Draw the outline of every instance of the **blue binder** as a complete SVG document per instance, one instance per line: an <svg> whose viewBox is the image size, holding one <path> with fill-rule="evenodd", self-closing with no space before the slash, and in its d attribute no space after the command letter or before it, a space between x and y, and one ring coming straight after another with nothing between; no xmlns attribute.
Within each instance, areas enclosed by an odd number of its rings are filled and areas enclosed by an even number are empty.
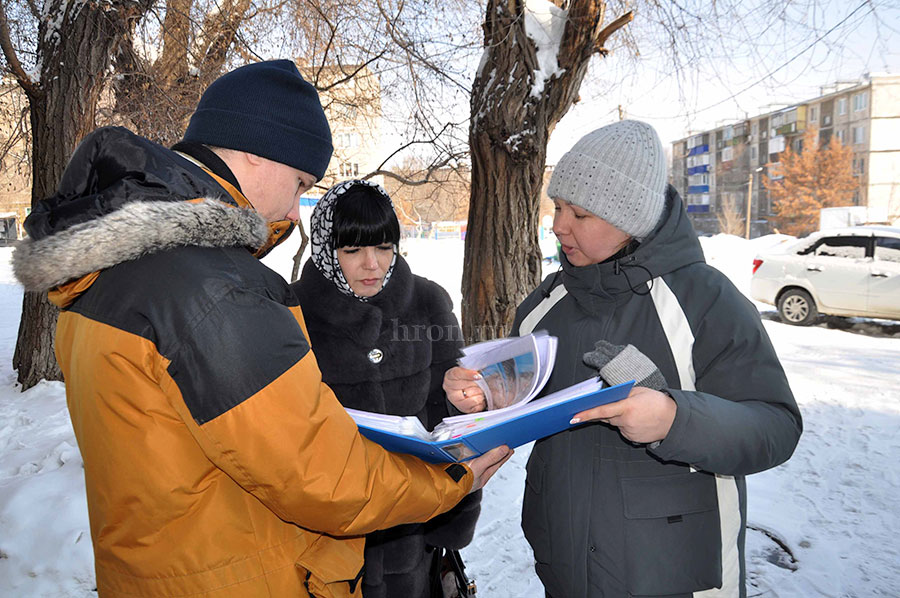
<svg viewBox="0 0 900 598"><path fill-rule="evenodd" d="M611 387L606 387L587 394L576 396L563 402L540 408L541 398L531 402L532 410L519 416L499 422L458 437L439 441L429 441L359 425L360 433L390 451L411 454L431 463L460 462L473 458L504 444L512 448L585 424L570 425L570 419L581 411L624 399L633 387L634 381Z"/></svg>

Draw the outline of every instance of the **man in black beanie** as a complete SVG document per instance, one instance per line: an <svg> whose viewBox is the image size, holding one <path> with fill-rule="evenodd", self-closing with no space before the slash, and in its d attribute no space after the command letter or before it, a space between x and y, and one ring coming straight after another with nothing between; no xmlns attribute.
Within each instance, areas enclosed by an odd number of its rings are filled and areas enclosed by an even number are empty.
<svg viewBox="0 0 900 598"><path fill-rule="evenodd" d="M98 129L85 138L73 155L55 194L38 204L25 224L30 237L15 249L14 272L28 291L45 291L61 310L54 347L65 378L69 410L83 460L99 596L183 596L208 597L359 596L365 534L378 529L427 520L451 508L491 476L510 453L504 446L464 465L429 465L409 456L389 453L359 436L356 426L321 379L297 301L284 279L255 259L286 237L298 215L298 197L324 175L332 152L330 131L316 92L289 60L249 64L219 78L204 94L181 142L170 150L117 127Z"/></svg>

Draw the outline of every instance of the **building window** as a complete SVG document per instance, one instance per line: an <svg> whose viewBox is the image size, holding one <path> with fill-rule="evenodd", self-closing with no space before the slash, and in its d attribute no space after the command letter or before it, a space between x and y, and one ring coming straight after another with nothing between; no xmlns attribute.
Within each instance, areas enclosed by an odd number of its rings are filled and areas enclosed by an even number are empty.
<svg viewBox="0 0 900 598"><path fill-rule="evenodd" d="M784 151L786 147L785 142L785 138L782 136L772 138L769 144L769 154L776 154Z"/></svg>
<svg viewBox="0 0 900 598"><path fill-rule="evenodd" d="M809 118L809 122L813 124L817 123L818 119L818 111L817 107L810 107L808 112Z"/></svg>
<svg viewBox="0 0 900 598"><path fill-rule="evenodd" d="M864 174L865 170L865 158L853 159L853 175L859 175Z"/></svg>
<svg viewBox="0 0 900 598"><path fill-rule="evenodd" d="M733 160L733 147L730 146L723 149L722 154L722 162L729 162Z"/></svg>
<svg viewBox="0 0 900 598"><path fill-rule="evenodd" d="M868 92L864 91L853 96L853 112L861 111L866 109L868 104Z"/></svg>
<svg viewBox="0 0 900 598"><path fill-rule="evenodd" d="M751 145L751 161L755 162L757 160L758 156L758 150L757 146L753 145L752 147Z"/></svg>
<svg viewBox="0 0 900 598"><path fill-rule="evenodd" d="M837 99L838 115L843 115L847 114L847 98L845 97Z"/></svg>
<svg viewBox="0 0 900 598"><path fill-rule="evenodd" d="M853 144L863 144L865 135L865 126L852 127Z"/></svg>
<svg viewBox="0 0 900 598"><path fill-rule="evenodd" d="M354 177L359 175L359 163L341 163L339 171L341 177Z"/></svg>
<svg viewBox="0 0 900 598"><path fill-rule="evenodd" d="M845 139L846 135L844 130L837 130L835 133L835 137L842 143L840 144L845 144Z"/></svg>
<svg viewBox="0 0 900 598"><path fill-rule="evenodd" d="M342 148L354 148L359 146L360 142L360 135L356 133L339 133L334 136L335 146Z"/></svg>

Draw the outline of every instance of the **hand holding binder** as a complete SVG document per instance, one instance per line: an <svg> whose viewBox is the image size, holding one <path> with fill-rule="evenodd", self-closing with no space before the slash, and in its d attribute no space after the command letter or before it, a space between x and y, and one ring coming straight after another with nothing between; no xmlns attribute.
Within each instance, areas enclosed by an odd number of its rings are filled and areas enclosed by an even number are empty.
<svg viewBox="0 0 900 598"><path fill-rule="evenodd" d="M443 387L448 399L463 413L500 409L533 399L545 385L554 367L558 337L548 335L544 330L522 336L490 340L465 347L462 356L458 361L459 366L450 369L445 373Z"/></svg>
<svg viewBox="0 0 900 598"><path fill-rule="evenodd" d="M502 409L446 418L432 432L428 432L415 416L391 416L347 409L359 427L361 434L391 451L412 454L432 463L465 461L502 445L514 448L535 440L575 427L570 421L576 413L626 398L633 385L633 381L608 388L596 377L561 390L539 399Z"/></svg>

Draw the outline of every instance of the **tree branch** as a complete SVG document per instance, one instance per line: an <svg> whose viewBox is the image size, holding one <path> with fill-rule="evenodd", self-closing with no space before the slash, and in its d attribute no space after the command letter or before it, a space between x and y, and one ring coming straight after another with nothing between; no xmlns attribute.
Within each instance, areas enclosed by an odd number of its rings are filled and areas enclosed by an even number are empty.
<svg viewBox="0 0 900 598"><path fill-rule="evenodd" d="M400 152L414 145L421 144L432 144L454 123L445 123L441 130L434 135L430 140L413 140L401 146L387 156L375 170L376 173L381 172L387 162Z"/></svg>
<svg viewBox="0 0 900 598"><path fill-rule="evenodd" d="M593 47L593 53L599 53L603 56L607 55L608 51L605 47L606 41L617 31L632 21L634 17L634 11L629 11L614 20L602 29L598 34Z"/></svg>
<svg viewBox="0 0 900 598"><path fill-rule="evenodd" d="M25 71L18 58L10 37L8 22L5 7L5 2L0 0L0 46L6 59L9 70L15 77L21 87L30 98L36 98L40 96L42 92L40 86L36 85L29 75Z"/></svg>
<svg viewBox="0 0 900 598"><path fill-rule="evenodd" d="M376 55L366 60L365 62L354 67L354 70L350 73L345 73L341 67L341 73L345 75L345 76L328 84L329 85L321 86L317 80L316 88L319 92L328 91L336 87L353 80L356 76L370 65L384 56L385 52L384 49ZM325 68L326 64L322 63L321 68Z"/></svg>
<svg viewBox="0 0 900 598"><path fill-rule="evenodd" d="M431 164L424 172L424 178L418 179L410 179L404 176L388 170L379 169L371 172L362 177L364 181L377 176L386 176L400 182L404 185L413 186L421 186L433 181L431 175L448 164L452 158L448 156L442 161Z"/></svg>

